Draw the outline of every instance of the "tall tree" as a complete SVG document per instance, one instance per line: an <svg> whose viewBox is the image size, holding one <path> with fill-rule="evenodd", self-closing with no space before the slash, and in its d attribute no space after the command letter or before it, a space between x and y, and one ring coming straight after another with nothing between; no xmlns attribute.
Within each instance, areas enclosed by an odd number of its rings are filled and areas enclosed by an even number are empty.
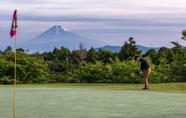
<svg viewBox="0 0 186 118"><path fill-rule="evenodd" d="M174 81L179 82L185 82L186 80L186 72L185 74L186 66L186 47L179 44L180 43L175 42L171 42L174 46L175 47L171 48L172 59L171 68L171 77L174 78ZM183 30L182 33L183 37L181 38L186 41L186 30Z"/></svg>
<svg viewBox="0 0 186 118"><path fill-rule="evenodd" d="M158 63L157 62L157 53L155 49L150 49L142 56L145 57L149 56L154 64Z"/></svg>
<svg viewBox="0 0 186 118"><path fill-rule="evenodd" d="M171 52L173 56L174 55L180 56L178 55L182 56L184 49L183 51L184 47L183 46L176 42L170 42L175 46L171 48Z"/></svg>
<svg viewBox="0 0 186 118"><path fill-rule="evenodd" d="M87 56L87 52L85 47L83 43L80 43L79 48L78 50L73 50L72 53L73 58L75 63L78 65L83 61L85 60Z"/></svg>
<svg viewBox="0 0 186 118"><path fill-rule="evenodd" d="M11 46L7 46L7 47L4 51L4 53L12 52L12 50Z"/></svg>
<svg viewBox="0 0 186 118"><path fill-rule="evenodd" d="M127 40L121 48L120 52L119 53L119 57L121 61L125 60L129 60L134 59L132 58L136 55L141 55L142 51L140 49L139 51L136 45L136 42L135 42L133 37L131 37L128 39L129 43L128 44Z"/></svg>
<svg viewBox="0 0 186 118"><path fill-rule="evenodd" d="M26 51L22 48L19 48L15 50L18 52L24 52Z"/></svg>
<svg viewBox="0 0 186 118"><path fill-rule="evenodd" d="M156 65L160 64L162 59L168 60L167 61L167 63L171 63L172 59L171 50L169 48L165 47L161 47L158 51L157 56L157 61Z"/></svg>
<svg viewBox="0 0 186 118"><path fill-rule="evenodd" d="M69 49L62 46L60 49L59 49L55 47L53 51L54 52L44 52L43 55L44 60L49 62L49 67L51 71L56 72L62 72L67 71L69 64L69 58L71 55L70 51Z"/></svg>
<svg viewBox="0 0 186 118"><path fill-rule="evenodd" d="M182 39L185 40L186 40L186 29L182 31Z"/></svg>
<svg viewBox="0 0 186 118"><path fill-rule="evenodd" d="M87 55L87 59L86 57L87 62L94 63L96 63L97 58L98 60L98 55L96 53L95 49L92 47L91 47L88 52Z"/></svg>

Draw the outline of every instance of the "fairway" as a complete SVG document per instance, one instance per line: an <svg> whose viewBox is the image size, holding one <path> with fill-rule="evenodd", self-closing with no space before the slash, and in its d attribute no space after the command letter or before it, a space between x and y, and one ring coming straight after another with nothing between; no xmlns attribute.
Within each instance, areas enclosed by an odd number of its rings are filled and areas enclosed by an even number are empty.
<svg viewBox="0 0 186 118"><path fill-rule="evenodd" d="M147 91L139 90L128 90L110 89L88 88L64 87L60 88L50 87L18 87L17 90L17 103L16 107L17 111L16 114L17 118L185 118L186 114L186 94L182 93L159 92L151 90L145 90ZM0 118L13 118L13 88L5 86L0 88Z"/></svg>

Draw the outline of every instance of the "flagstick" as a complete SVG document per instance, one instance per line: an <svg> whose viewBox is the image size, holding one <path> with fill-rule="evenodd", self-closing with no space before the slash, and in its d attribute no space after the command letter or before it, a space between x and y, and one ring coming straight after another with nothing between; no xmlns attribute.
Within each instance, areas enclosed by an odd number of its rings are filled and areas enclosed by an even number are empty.
<svg viewBox="0 0 186 118"><path fill-rule="evenodd" d="M16 45L17 33L14 38L14 118L16 118Z"/></svg>

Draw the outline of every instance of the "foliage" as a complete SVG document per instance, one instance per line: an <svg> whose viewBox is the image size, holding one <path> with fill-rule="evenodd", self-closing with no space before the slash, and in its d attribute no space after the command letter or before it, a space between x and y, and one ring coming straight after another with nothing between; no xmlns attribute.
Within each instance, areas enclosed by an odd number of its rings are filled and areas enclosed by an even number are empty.
<svg viewBox="0 0 186 118"><path fill-rule="evenodd" d="M97 52L92 48L87 51L82 42L79 46L79 49L71 51L69 49L62 46L61 48L54 48L54 51L45 52L41 54L38 52L31 54L27 54L27 51L21 48L16 49L16 64L15 66L15 53L9 45L4 51L0 51L0 84L13 84L14 80L14 71L16 65L16 77L17 83L21 84L44 83L118 83L128 83L132 84L143 83L143 78L139 76L140 67L140 63L136 62L133 58L137 55L141 55L141 51L136 48L136 43L131 36L128 41L125 42L121 49L119 53L112 52L108 50L101 50L101 49ZM158 83L181 82L186 82L186 47L183 46L176 42L170 42L175 46L171 48L162 47L157 51L153 49L148 50L145 54L142 55L147 60L151 67L152 71L149 78L149 83ZM184 31L182 34L186 36Z"/></svg>
<svg viewBox="0 0 186 118"><path fill-rule="evenodd" d="M164 83L171 82L170 71L170 67L168 63L167 65L167 60L165 58L161 58L157 60L159 60L159 65L157 65L151 66L152 70L151 74L149 78L149 81L152 83Z"/></svg>
<svg viewBox="0 0 186 118"><path fill-rule="evenodd" d="M83 43L80 43L79 48L80 49L74 50L72 51L72 55L75 65L76 63L78 67L81 63L82 62L86 59L87 55L87 52L85 47Z"/></svg>
<svg viewBox="0 0 186 118"><path fill-rule="evenodd" d="M110 60L111 63L104 64L104 63L100 61L96 61L96 63L95 64L89 63L83 63L79 68L79 69L73 71L73 74L69 75L72 78L76 78L76 80L80 80L75 82L86 83L139 83L141 82L141 78L139 76L139 64L136 62L132 60L132 61L121 62L117 57L115 60L116 61Z"/></svg>
<svg viewBox="0 0 186 118"><path fill-rule="evenodd" d="M177 54L177 52L174 56L174 60L172 64L171 63L171 68L170 72L171 70L171 75L175 82L185 82L186 80L186 72L185 74L186 68L186 49L184 49L186 48L182 49L182 53L181 54Z"/></svg>
<svg viewBox="0 0 186 118"><path fill-rule="evenodd" d="M19 52L18 54L17 52L16 65L16 73L17 83L40 83L46 81L47 77L48 70L46 62L44 62L42 58L34 57L32 57L25 53L21 52ZM0 72L0 84L11 84L13 83L14 75L15 62L14 57L14 53L12 52L8 52L10 53L0 54L0 66L1 64Z"/></svg>
<svg viewBox="0 0 186 118"><path fill-rule="evenodd" d="M157 61L157 56L158 54L155 49L149 49L144 55L143 53L143 57L147 57L147 56L151 58L149 59L153 62L151 63L157 64L158 60Z"/></svg>
<svg viewBox="0 0 186 118"><path fill-rule="evenodd" d="M185 40L186 40L186 29L182 31L182 39Z"/></svg>
<svg viewBox="0 0 186 118"><path fill-rule="evenodd" d="M97 58L98 60L98 55L97 55L95 50L92 46L89 51L87 53L87 59L86 57L87 62L94 63L96 63Z"/></svg>
<svg viewBox="0 0 186 118"><path fill-rule="evenodd" d="M137 56L141 55L142 51L140 49L139 51L136 45L135 46L136 43L133 38L134 37L130 37L128 40L129 42L128 44L127 40L121 48L120 53L119 51L119 56L120 60L123 60L121 61L126 60L131 60L135 57L133 56L139 55Z"/></svg>
<svg viewBox="0 0 186 118"><path fill-rule="evenodd" d="M114 53L108 50L105 50L99 49L98 56L98 60L101 61L105 64L110 63L110 60L113 59L114 59L115 55Z"/></svg>

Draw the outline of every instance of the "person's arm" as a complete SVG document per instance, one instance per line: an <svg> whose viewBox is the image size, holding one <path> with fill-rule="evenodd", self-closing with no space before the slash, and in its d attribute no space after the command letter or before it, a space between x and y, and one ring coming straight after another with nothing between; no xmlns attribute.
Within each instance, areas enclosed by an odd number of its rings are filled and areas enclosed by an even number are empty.
<svg viewBox="0 0 186 118"><path fill-rule="evenodd" d="M143 72L143 65L141 63L141 66L140 71Z"/></svg>
<svg viewBox="0 0 186 118"><path fill-rule="evenodd" d="M143 72L143 65L144 67L143 62L145 60L141 59L140 60L141 63L140 72Z"/></svg>

